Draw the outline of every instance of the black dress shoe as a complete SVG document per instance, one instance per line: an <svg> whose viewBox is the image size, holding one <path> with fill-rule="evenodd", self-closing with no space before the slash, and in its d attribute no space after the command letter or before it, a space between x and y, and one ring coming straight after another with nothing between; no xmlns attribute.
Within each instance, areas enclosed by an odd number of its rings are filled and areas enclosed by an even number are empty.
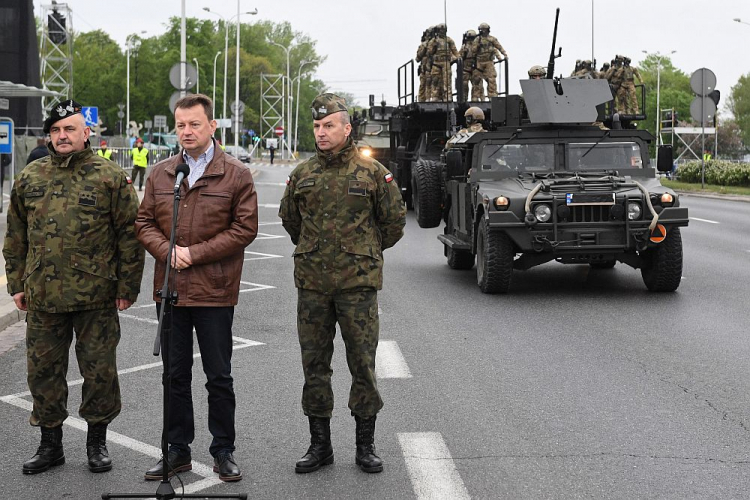
<svg viewBox="0 0 750 500"><path fill-rule="evenodd" d="M214 459L214 464L213 471L219 474L219 479L226 482L237 481L242 480L242 474L231 452L220 452Z"/></svg>
<svg viewBox="0 0 750 500"><path fill-rule="evenodd" d="M192 469L191 456L189 452L188 453L174 449L168 452L168 478L170 478L176 473L187 471ZM150 481L155 480L161 480L163 477L163 466L164 462L162 458L156 465L145 473L145 479Z"/></svg>

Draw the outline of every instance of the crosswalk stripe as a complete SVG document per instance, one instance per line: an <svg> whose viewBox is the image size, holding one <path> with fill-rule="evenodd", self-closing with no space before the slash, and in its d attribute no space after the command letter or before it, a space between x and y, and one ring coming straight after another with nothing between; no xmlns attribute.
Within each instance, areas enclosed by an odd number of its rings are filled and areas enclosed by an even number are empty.
<svg viewBox="0 0 750 500"><path fill-rule="evenodd" d="M407 469L416 497L421 500L469 500L470 496L456 468L449 450L440 433L432 432L424 432L422 433L399 433L398 437L406 463Z"/></svg>
<svg viewBox="0 0 750 500"><path fill-rule="evenodd" d="M381 379L390 378L411 378L412 376L406 362L396 341L388 341L380 340L378 344L376 359L376 368L375 370L377 378Z"/></svg>

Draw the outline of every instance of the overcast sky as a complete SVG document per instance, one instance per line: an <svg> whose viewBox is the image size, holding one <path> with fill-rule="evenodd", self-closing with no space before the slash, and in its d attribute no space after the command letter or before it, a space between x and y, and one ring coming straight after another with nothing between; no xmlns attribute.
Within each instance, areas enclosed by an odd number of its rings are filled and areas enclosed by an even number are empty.
<svg viewBox="0 0 750 500"><path fill-rule="evenodd" d="M257 16L243 16L244 23L259 20L288 21L294 30L305 33L317 42L318 53L328 57L315 76L328 84L329 91L346 91L366 106L368 94L375 94L378 102L383 95L390 105L397 102L397 67L414 57L424 28L447 20L448 34L459 48L463 32L485 21L509 54L511 92L520 93L519 78L526 78L526 69L535 64L546 66L549 57L556 6L561 8L557 46L563 48L563 56L557 60L556 74L570 75L576 59L591 59L593 51L599 65L619 54L628 55L636 66L645 56L644 51L671 54L675 66L688 74L702 67L710 68L717 75L717 87L722 93L722 108L730 89L742 75L750 72L750 24L736 23L734 17L750 23L750 0L528 0L524 1L488 0L330 0L323 2L304 0L240 0L241 12L258 9ZM124 1L68 0L74 29L80 32L103 29L123 47L127 35L146 29L146 37L163 33L169 17L181 15L181 0L130 0ZM214 20L219 18L202 10L205 5L228 18L237 13L237 0L186 0L186 16ZM35 14L39 13L40 5L49 1L34 0ZM212 62L206 61L202 69L211 67Z"/></svg>

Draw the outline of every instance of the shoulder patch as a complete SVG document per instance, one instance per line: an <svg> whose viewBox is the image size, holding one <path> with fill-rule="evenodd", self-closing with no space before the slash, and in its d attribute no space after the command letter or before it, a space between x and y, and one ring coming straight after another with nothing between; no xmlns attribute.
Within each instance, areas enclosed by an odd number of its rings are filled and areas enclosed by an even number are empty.
<svg viewBox="0 0 750 500"><path fill-rule="evenodd" d="M315 185L315 179L309 178L297 184L296 188L303 188L313 186Z"/></svg>
<svg viewBox="0 0 750 500"><path fill-rule="evenodd" d="M289 185L291 181L291 176L288 176L286 180L286 185Z"/></svg>
<svg viewBox="0 0 750 500"><path fill-rule="evenodd" d="M384 177L385 182L388 183L392 182L393 180L393 176L389 171Z"/></svg>
<svg viewBox="0 0 750 500"><path fill-rule="evenodd" d="M127 184L132 184L133 181L132 180L129 176L125 176Z"/></svg>

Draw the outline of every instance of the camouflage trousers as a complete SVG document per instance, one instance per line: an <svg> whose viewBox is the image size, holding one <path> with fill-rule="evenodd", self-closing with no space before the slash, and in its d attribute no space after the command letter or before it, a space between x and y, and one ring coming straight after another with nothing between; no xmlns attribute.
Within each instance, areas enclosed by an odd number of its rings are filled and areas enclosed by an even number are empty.
<svg viewBox="0 0 750 500"><path fill-rule="evenodd" d="M497 73L493 61L477 61L477 71L479 72L481 79L487 82L487 96L491 98L498 95L497 92Z"/></svg>
<svg viewBox="0 0 750 500"><path fill-rule="evenodd" d="M425 102L429 100L431 93L431 76L429 72L423 72L425 73L420 73L419 78L420 82L418 92L418 101Z"/></svg>
<svg viewBox="0 0 750 500"><path fill-rule="evenodd" d="M133 166L132 171L132 176L131 176L134 188L137 180L140 176L140 182L139 186L142 186L145 181L145 176L147 168L145 167Z"/></svg>
<svg viewBox="0 0 750 500"><path fill-rule="evenodd" d="M463 94L465 102L469 100L469 82L471 82L471 101L476 102L485 100L484 97L484 89L481 75L476 69L471 71L464 71L462 76Z"/></svg>
<svg viewBox="0 0 750 500"><path fill-rule="evenodd" d="M28 385L33 398L33 407L30 419L31 426L57 427L67 418L68 387L66 377L68 369L69 351L75 331L76 338L75 351L80 373L84 379L79 415L90 424L109 424L121 411L120 389L116 363L116 349L120 339L120 326L116 307L106 309L61 313L50 313L28 310L26 334Z"/></svg>
<svg viewBox="0 0 750 500"><path fill-rule="evenodd" d="M635 86L632 84L623 83L619 88L617 94L617 99L618 109L621 113L628 114L639 114L639 108Z"/></svg>
<svg viewBox="0 0 750 500"><path fill-rule="evenodd" d="M433 64L431 72L431 90L430 101L447 102L452 101L451 67L449 62L437 64Z"/></svg>
<svg viewBox="0 0 750 500"><path fill-rule="evenodd" d="M298 289L297 324L305 382L302 397L302 407L305 415L326 418L331 418L334 406L334 398L331 381L333 371L331 366L337 322L340 327L346 350L347 363L352 377L348 406L352 414L365 418L376 415L383 405L377 386L375 374L375 360L379 334L379 322L376 290L345 291L330 295L310 290Z"/></svg>

